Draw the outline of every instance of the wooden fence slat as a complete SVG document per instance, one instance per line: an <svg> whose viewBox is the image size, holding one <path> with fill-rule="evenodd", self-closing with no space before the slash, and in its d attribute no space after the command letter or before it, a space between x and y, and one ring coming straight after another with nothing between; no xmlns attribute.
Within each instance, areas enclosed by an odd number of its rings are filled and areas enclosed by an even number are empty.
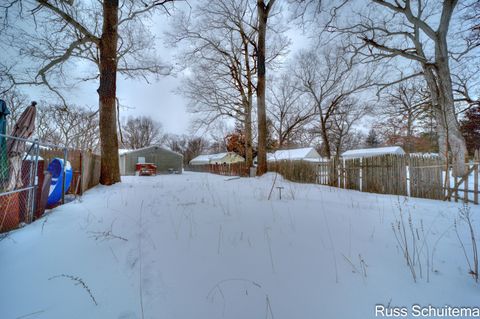
<svg viewBox="0 0 480 319"><path fill-rule="evenodd" d="M78 193L79 196L87 190L99 184L100 174L100 156L91 152L69 149L67 159L71 165L73 173L73 177L70 186L69 193ZM40 156L44 159L45 169L53 158L63 158L63 150L56 150L40 149ZM80 186L77 190L76 188L77 182Z"/></svg>
<svg viewBox="0 0 480 319"><path fill-rule="evenodd" d="M468 176L469 170L469 165L467 164L465 168L466 169L465 174L467 174L464 180L464 202L467 203L468 203L469 199L469 194L468 190L469 186L469 180Z"/></svg>
<svg viewBox="0 0 480 319"><path fill-rule="evenodd" d="M478 163L474 163L475 167L474 168L474 200L473 198L474 204L479 204L478 196L479 194L478 181L479 183L479 165Z"/></svg>
<svg viewBox="0 0 480 319"><path fill-rule="evenodd" d="M281 161L269 164L268 171L276 171L287 179L295 182L320 184L366 192L407 196L431 199L445 199L445 193L450 187L450 172L445 170L448 166L437 156L418 156L389 154L385 155L359 159L338 159L334 158L325 162L315 163L300 161ZM209 172L224 175L248 175L247 169L243 163L226 165L208 165L187 167L187 170ZM459 200L459 190L464 192L463 200L468 200L468 194L473 192L473 202L478 204L478 175L479 165L476 161L473 172L473 190L469 189L467 177L465 182L466 187L454 191L452 195L455 201ZM453 177L456 182L459 178Z"/></svg>
<svg viewBox="0 0 480 319"><path fill-rule="evenodd" d="M457 188L453 191L455 191L454 196L455 203L456 202L458 202L459 195L458 194L458 188ZM456 176L454 176L454 185L457 185L458 179L458 177Z"/></svg>

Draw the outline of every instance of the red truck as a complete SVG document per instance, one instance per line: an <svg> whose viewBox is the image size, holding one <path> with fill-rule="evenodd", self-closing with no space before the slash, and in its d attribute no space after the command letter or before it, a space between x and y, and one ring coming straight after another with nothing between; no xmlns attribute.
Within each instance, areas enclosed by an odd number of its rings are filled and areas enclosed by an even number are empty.
<svg viewBox="0 0 480 319"><path fill-rule="evenodd" d="M151 163L137 163L136 165L136 169L137 175L142 176L149 176L156 175L157 170L157 166L155 164Z"/></svg>

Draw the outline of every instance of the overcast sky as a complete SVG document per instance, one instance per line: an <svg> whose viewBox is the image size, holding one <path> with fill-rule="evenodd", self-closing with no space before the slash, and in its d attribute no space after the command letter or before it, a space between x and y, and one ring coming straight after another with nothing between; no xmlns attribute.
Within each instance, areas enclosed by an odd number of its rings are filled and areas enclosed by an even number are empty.
<svg viewBox="0 0 480 319"><path fill-rule="evenodd" d="M142 79L124 79L120 74L118 80L117 95L122 105L128 107L121 109L120 117L125 118L129 116L145 115L150 116L162 124L165 133L182 134L190 134L190 122L193 116L187 112L186 108L188 101L174 92L181 82L181 75L162 76L158 81L152 79L149 84ZM157 52L165 63L171 65L175 63L174 56L181 50L169 47L164 42L164 32L167 31L173 17L159 14L154 20L151 32L157 37ZM66 96L67 102L83 106L88 106L96 109L98 107L97 82L91 81L68 90ZM289 57L301 48L307 46L308 40L299 29L291 29L288 33L292 41ZM33 88L22 88L33 100L50 100L52 95L46 91ZM77 66L76 71L80 70L83 66Z"/></svg>

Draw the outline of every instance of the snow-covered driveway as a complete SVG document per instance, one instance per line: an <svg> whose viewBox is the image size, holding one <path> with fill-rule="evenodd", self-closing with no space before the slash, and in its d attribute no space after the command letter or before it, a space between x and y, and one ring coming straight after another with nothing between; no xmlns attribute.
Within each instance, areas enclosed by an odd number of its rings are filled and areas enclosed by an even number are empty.
<svg viewBox="0 0 480 319"><path fill-rule="evenodd" d="M333 318L374 318L375 304L409 307L414 304L441 306L479 306L480 289L468 275L466 260L452 225L462 204L368 194L314 185L293 184L280 179L276 182L283 187L282 200L278 200L278 190L274 189L271 201L267 199L274 175L250 179L236 179L208 174L187 172L183 174L151 177L124 177L123 183L109 187L100 186L88 192L81 200L59 207L46 217L10 234L0 242L0 318L96 319L171 318L194 319L234 318L243 319L266 318L286 319ZM401 206L407 228L409 211L414 229L419 232L417 282L413 283L413 278L395 238L392 223L398 220ZM460 235L470 253L467 229L463 224L459 226ZM478 230L479 207L473 205L471 209Z"/></svg>

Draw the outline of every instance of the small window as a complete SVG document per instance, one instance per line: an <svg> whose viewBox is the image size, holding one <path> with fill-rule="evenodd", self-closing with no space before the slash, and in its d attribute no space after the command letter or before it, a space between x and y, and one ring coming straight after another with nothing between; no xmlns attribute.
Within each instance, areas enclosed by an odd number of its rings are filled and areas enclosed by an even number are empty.
<svg viewBox="0 0 480 319"><path fill-rule="evenodd" d="M144 164L145 162L145 157L138 157L137 162L137 163Z"/></svg>

